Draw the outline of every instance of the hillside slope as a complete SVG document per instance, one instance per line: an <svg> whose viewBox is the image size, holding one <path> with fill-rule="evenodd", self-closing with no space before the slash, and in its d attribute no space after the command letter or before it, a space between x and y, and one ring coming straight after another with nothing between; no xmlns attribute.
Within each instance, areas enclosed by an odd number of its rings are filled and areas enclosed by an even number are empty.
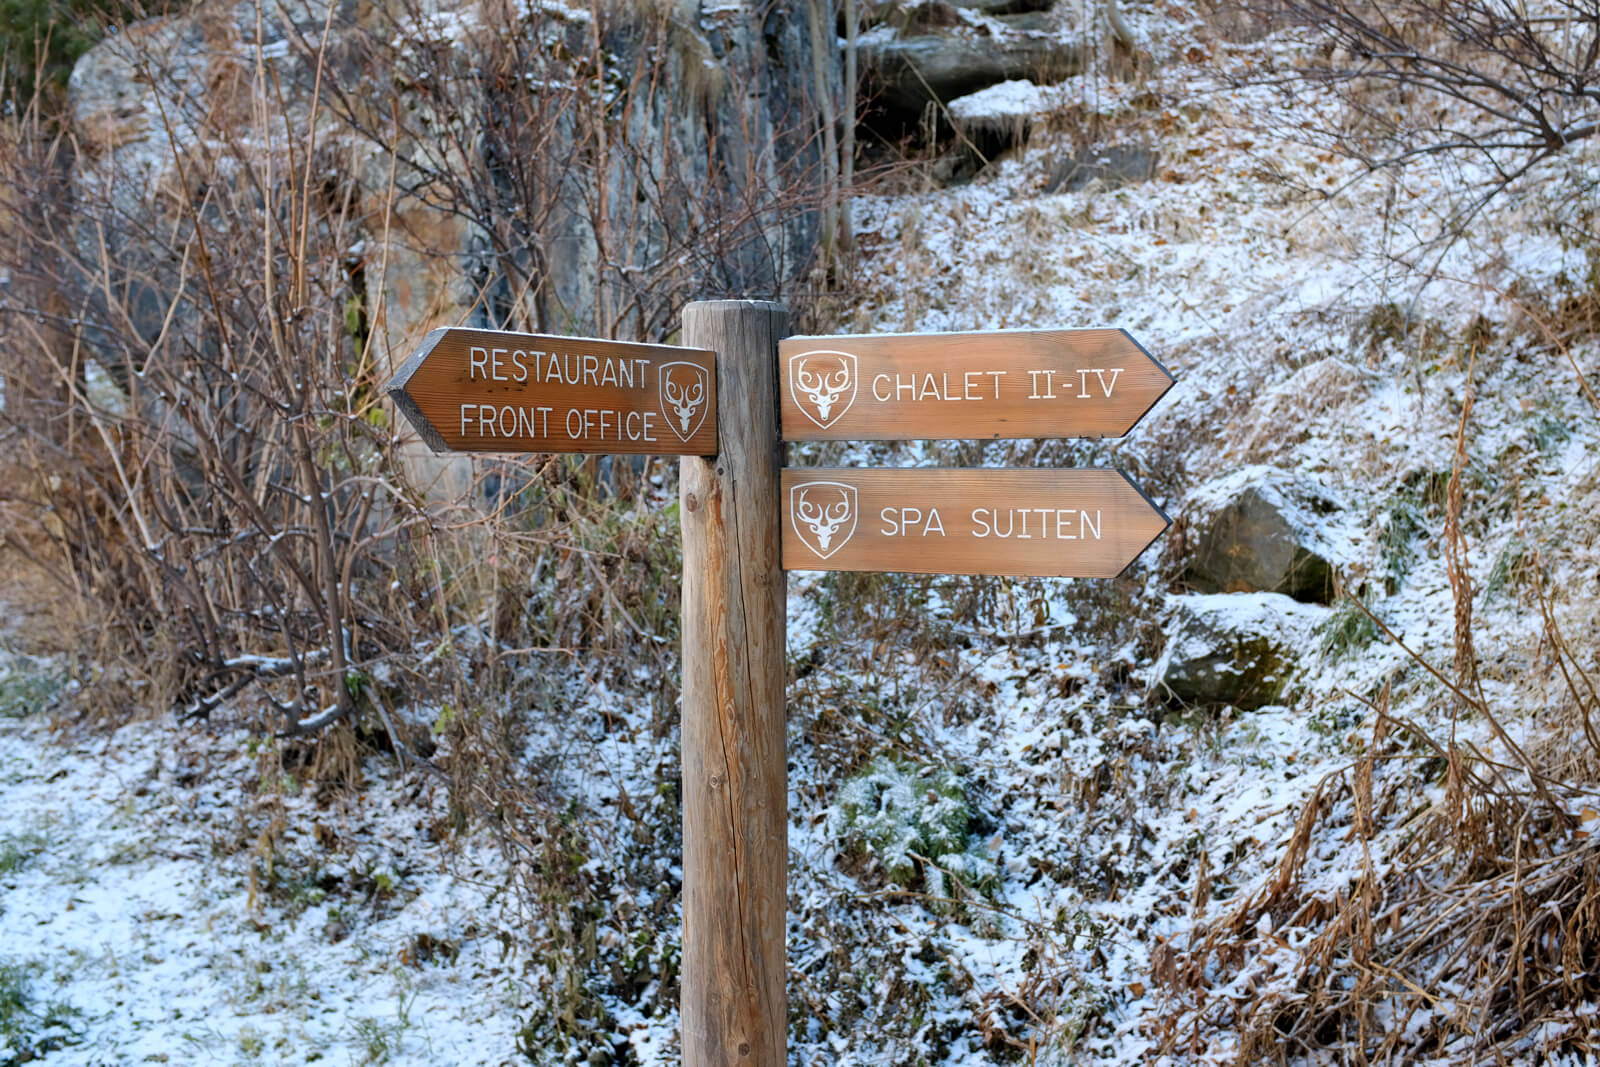
<svg viewBox="0 0 1600 1067"><path fill-rule="evenodd" d="M1177 520L1164 539L1114 582L794 573L790 578L790 1062L840 1064L1393 1062L1582 1064L1596 1042L1600 761L1600 549L1593 517L1600 502L1600 240L1594 232L1595 141L1572 144L1486 208L1456 241L1437 241L1443 220L1481 174L1447 154L1372 176L1320 136L1350 126L1340 101L1277 75L1307 54L1286 39L1231 42L1173 10L1129 9L1141 73L1092 70L1045 89L1014 83L952 108L969 129L1029 129L1029 137L953 187L934 180L969 166L911 168L855 204L857 272L837 314L842 333L1116 325L1126 329L1178 376L1178 386L1123 440L794 447L795 464L1120 466ZM208 728L146 724L52 740L40 713L71 694L50 662L8 655L0 686L0 1062L202 1062L673 1063L677 1058L678 760L669 653L609 662L556 647L474 705L403 708L455 773L456 799L419 765L263 742L218 714ZM514 805L485 803L488 754L460 750L455 717L482 716L524 776ZM456 632L464 656L491 639L492 620ZM331 784L335 764L365 778L353 793Z"/></svg>

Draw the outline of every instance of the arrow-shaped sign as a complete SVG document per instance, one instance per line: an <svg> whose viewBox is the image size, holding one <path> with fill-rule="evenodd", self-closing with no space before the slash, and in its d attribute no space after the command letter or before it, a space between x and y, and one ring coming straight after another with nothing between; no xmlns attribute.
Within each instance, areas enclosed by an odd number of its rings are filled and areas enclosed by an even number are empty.
<svg viewBox="0 0 1600 1067"><path fill-rule="evenodd" d="M782 470L783 526L782 561L785 569L1085 577L1115 577L1170 525L1167 516L1123 474L1117 470L898 469L791 468Z"/></svg>
<svg viewBox="0 0 1600 1067"><path fill-rule="evenodd" d="M1120 328L788 338L780 343L781 435L786 440L979 439L1045 437L1112 437L1125 435L1173 384L1173 376Z"/></svg>
<svg viewBox="0 0 1600 1067"><path fill-rule="evenodd" d="M432 331L384 389L433 451L628 453L711 456L717 452L714 353L700 349L450 327Z"/></svg>

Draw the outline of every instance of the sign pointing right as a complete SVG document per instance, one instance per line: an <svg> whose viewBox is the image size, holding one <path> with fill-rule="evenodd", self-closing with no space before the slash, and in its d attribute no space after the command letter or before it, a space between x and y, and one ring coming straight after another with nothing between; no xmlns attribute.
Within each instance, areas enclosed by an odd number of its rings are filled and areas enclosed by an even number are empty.
<svg viewBox="0 0 1600 1067"><path fill-rule="evenodd" d="M1124 330L1107 328L788 338L780 343L780 435L786 440L989 439L1043 437L1114 437L1126 434L1174 383L1174 377Z"/></svg>
<svg viewBox="0 0 1600 1067"><path fill-rule="evenodd" d="M1108 578L1116 576L1170 525L1167 516L1123 474L1117 470L789 468L782 470L782 566L788 570L831 570Z"/></svg>

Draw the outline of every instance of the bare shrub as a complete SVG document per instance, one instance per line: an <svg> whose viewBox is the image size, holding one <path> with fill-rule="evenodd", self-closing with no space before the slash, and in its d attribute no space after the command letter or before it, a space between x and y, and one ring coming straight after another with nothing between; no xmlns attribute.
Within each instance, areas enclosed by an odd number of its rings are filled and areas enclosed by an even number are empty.
<svg viewBox="0 0 1600 1067"><path fill-rule="evenodd" d="M709 54L722 38L679 23L670 5L595 5L587 12L491 3L446 16L416 4L395 4L352 26L317 5L239 16L209 10L132 27L116 44L143 116L103 107L66 132L37 108L12 109L3 130L6 197L27 224L7 227L0 375L7 385L5 427L25 476L9 484L12 544L32 550L45 529L56 551L38 554L68 590L99 605L97 623L148 703L203 714L255 686L281 732L308 732L416 697L423 679L402 680L412 660L441 677L552 649L634 641L666 672L660 649L673 635L675 529L634 515L670 496L666 471L647 462L485 461L469 498L451 506L424 497L396 461L401 438L377 392L404 328L391 328L389 250L465 259L468 297L458 305L474 325L662 340L674 333L682 303L709 294L780 296L803 269L814 233L815 105L790 86L760 120L739 105L763 75L761 48ZM409 229L419 212L451 221L448 232ZM455 248L427 243L441 232L462 240Z"/></svg>
<svg viewBox="0 0 1600 1067"><path fill-rule="evenodd" d="M359 79L329 85L329 107L355 141L394 159L396 182L407 199L460 222L469 236L470 274L479 300L473 312L494 327L655 340L676 334L680 308L690 299L724 296L782 298L812 257L824 176L815 114L820 104L761 68L762 58L728 40L748 26L703 33L671 5L597 3L582 11L489 2L448 21L415 0L375 13L373 24L341 39L341 62L360 70L386 73L393 90L375 96ZM302 35L296 46L310 55L317 42ZM774 33L768 47L781 48L787 39Z"/></svg>
<svg viewBox="0 0 1600 1067"><path fill-rule="evenodd" d="M55 541L54 565L66 587L100 604L99 626L156 703L173 699L189 714L204 714L255 683L282 732L313 732L371 705L375 668L411 645L410 616L421 614L394 572L411 570L430 517L390 468L394 438L378 400L378 375L360 318L357 266L349 254L367 221L355 215L349 190L324 180L329 156L303 112L268 105L273 73L265 63L235 65L229 81L198 97L171 56L153 50L133 60L155 92L170 153L152 188L113 151L89 160L82 146L26 114L6 124L7 185L29 205L28 223L10 235L5 316L6 423L16 461L26 473L8 492ZM24 550L32 543L13 529L7 539Z"/></svg>
<svg viewBox="0 0 1600 1067"><path fill-rule="evenodd" d="M1316 132L1372 170L1399 168L1424 156L1447 157L1461 164L1462 193L1442 222L1441 235L1454 239L1491 202L1548 159L1564 154L1600 133L1600 79L1595 62L1600 52L1600 10L1586 0L1554 0L1538 6L1509 6L1486 0L1409 0L1378 4L1363 0L1284 0L1252 9L1265 21L1296 26L1312 49L1308 58L1293 70L1277 73L1336 91L1349 110L1340 126ZM1578 167L1566 203L1582 206L1594 191L1594 178ZM1567 219L1577 237L1588 220L1575 214Z"/></svg>
<svg viewBox="0 0 1600 1067"><path fill-rule="evenodd" d="M1516 771L1469 747L1437 742L1413 722L1393 717L1380 700L1370 746L1356 763L1324 780L1303 809L1277 873L1177 952L1164 945L1152 955L1156 974L1177 1003L1163 1030L1166 1048L1197 1050L1219 1031L1237 1034L1241 1063L1291 1057L1337 1046L1359 1062L1399 1062L1426 1055L1454 1063L1487 1062L1534 1048L1547 1052L1593 1048L1593 1020L1578 1008L1600 994L1591 963L1600 948L1600 849L1588 831L1572 834L1570 817L1520 781ZM1326 841L1343 827L1359 845L1354 867L1345 878L1302 877L1314 834ZM1444 803L1420 803L1406 766L1431 767L1446 789ZM1583 795L1551 782L1567 801Z"/></svg>
<svg viewBox="0 0 1600 1067"><path fill-rule="evenodd" d="M1357 600L1351 605L1439 684L1436 705L1449 708L1447 736L1394 712L1388 684L1368 703L1373 731L1354 762L1322 778L1303 806L1276 869L1213 924L1197 924L1185 943L1159 945L1152 955L1153 975L1175 1002L1161 1029L1165 1048L1197 1052L1230 1030L1241 1063L1313 1055L1335 1048L1354 1062L1505 1062L1520 1055L1587 1051L1600 1035L1582 1006L1600 994L1592 961L1600 954L1600 851L1593 833L1600 824L1594 769L1600 766L1600 694L1560 622L1537 551L1525 562L1542 620L1540 643L1565 694L1551 728L1514 738L1480 684L1471 607L1475 591L1459 544L1470 391L1465 397L1445 515L1446 565L1455 604L1455 662L1447 669L1429 663ZM1457 728L1469 720L1484 724L1494 741L1479 745ZM1197 902L1211 893L1197 884Z"/></svg>

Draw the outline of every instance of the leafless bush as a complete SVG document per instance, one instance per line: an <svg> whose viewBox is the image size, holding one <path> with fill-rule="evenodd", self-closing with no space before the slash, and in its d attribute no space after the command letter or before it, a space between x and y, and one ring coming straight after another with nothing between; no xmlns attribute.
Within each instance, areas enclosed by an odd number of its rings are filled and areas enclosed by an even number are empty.
<svg viewBox="0 0 1600 1067"><path fill-rule="evenodd" d="M1292 77L1338 91L1352 115L1343 129L1322 131L1372 170L1396 168L1424 156L1449 156L1463 163L1466 194L1454 207L1444 225L1445 235L1455 237L1488 204L1541 163L1600 133L1600 9L1590 0L1552 0L1540 5L1506 5L1487 0L1401 0L1397 3L1373 3L1368 0L1286 0L1263 11L1263 17L1296 23L1315 51ZM1571 204L1581 204L1594 187L1592 174L1571 191ZM1585 220L1569 218L1571 226L1586 225Z"/></svg>
<svg viewBox="0 0 1600 1067"><path fill-rule="evenodd" d="M407 697L406 663L442 670L500 665L505 654L574 650L598 638L656 649L676 630L661 614L676 531L650 529L664 547L642 545L624 519L649 467L618 464L603 492L590 462L486 463L466 511L431 501L410 485L378 387L417 313L392 309L391 251L467 262L458 316L495 327L658 339L672 335L682 303L707 294L779 296L802 272L814 233L816 106L791 82L758 117L744 107L766 53L680 23L670 5L595 4L587 11L493 3L446 14L401 2L352 25L320 6L257 10L254 25L213 9L128 30L122 55L158 137L109 106L66 130L33 108L7 114L1 165L16 224L5 235L2 376L7 385L5 428L25 473L6 492L59 549L47 560L65 587L101 605L100 622L146 685L198 715L257 685L281 732L310 732ZM13 544L37 547L31 530L12 530ZM416 227L428 214L450 224Z"/></svg>
<svg viewBox="0 0 1600 1067"><path fill-rule="evenodd" d="M1163 1033L1167 1049L1199 1051L1218 1031L1238 1035L1240 1062L1280 1060L1338 1046L1352 1062L1406 1062L1421 1056L1458 1064L1500 1061L1517 1053L1592 1049L1597 1034L1579 1006L1600 995L1592 964L1600 950L1600 850L1588 829L1574 835L1570 818L1521 781L1519 771L1468 747L1439 743L1414 723L1394 717L1380 701L1370 746L1355 764L1326 778L1305 806L1276 874L1180 950L1162 945L1153 954L1154 974L1176 1001ZM1358 866L1346 880L1301 880L1314 835L1327 839L1342 828L1361 845ZM1447 791L1443 804L1418 799L1405 767L1434 766Z"/></svg>
<svg viewBox="0 0 1600 1067"><path fill-rule="evenodd" d="M1600 1035L1581 1006L1600 995L1594 964L1600 956L1600 812L1593 768L1600 765L1600 692L1561 626L1537 552L1527 564L1542 623L1540 639L1570 709L1538 745L1511 735L1481 685L1473 628L1474 585L1468 573L1461 529L1466 438L1473 400L1469 385L1462 412L1445 516L1446 568L1455 604L1455 661L1449 670L1431 665L1357 601L1355 606L1439 685L1438 705L1450 708L1448 737L1394 712L1387 684L1370 705L1372 734L1353 763L1324 777L1303 806L1275 871L1210 927L1199 923L1185 945L1160 945L1152 955L1153 975L1174 999L1161 1036L1168 1051L1200 1051L1220 1032L1233 1031L1240 1062L1280 1061L1337 1048L1350 1062L1506 1062L1518 1056L1588 1051ZM1458 723L1481 722L1494 741L1483 745L1465 739ZM1211 892L1204 873L1197 878L1196 901L1203 904ZM1351 842L1341 862L1327 863L1328 852Z"/></svg>
<svg viewBox="0 0 1600 1067"><path fill-rule="evenodd" d="M160 104L169 154L152 188L112 153L91 161L88 146L49 130L36 111L11 118L4 129L7 188L30 209L8 243L3 350L7 430L24 477L7 488L57 542L52 564L66 587L99 603L101 623L130 665L191 714L204 714L257 682L280 731L311 733L373 705L375 668L412 644L411 619L429 599L413 551L432 517L392 471L393 436L378 402L378 375L359 313L360 295L349 253L364 225L347 190L324 180L327 155L311 124L266 103L267 67L244 68L202 100L158 52L139 62ZM69 184L68 162L83 168ZM13 545L34 543L10 530Z"/></svg>

